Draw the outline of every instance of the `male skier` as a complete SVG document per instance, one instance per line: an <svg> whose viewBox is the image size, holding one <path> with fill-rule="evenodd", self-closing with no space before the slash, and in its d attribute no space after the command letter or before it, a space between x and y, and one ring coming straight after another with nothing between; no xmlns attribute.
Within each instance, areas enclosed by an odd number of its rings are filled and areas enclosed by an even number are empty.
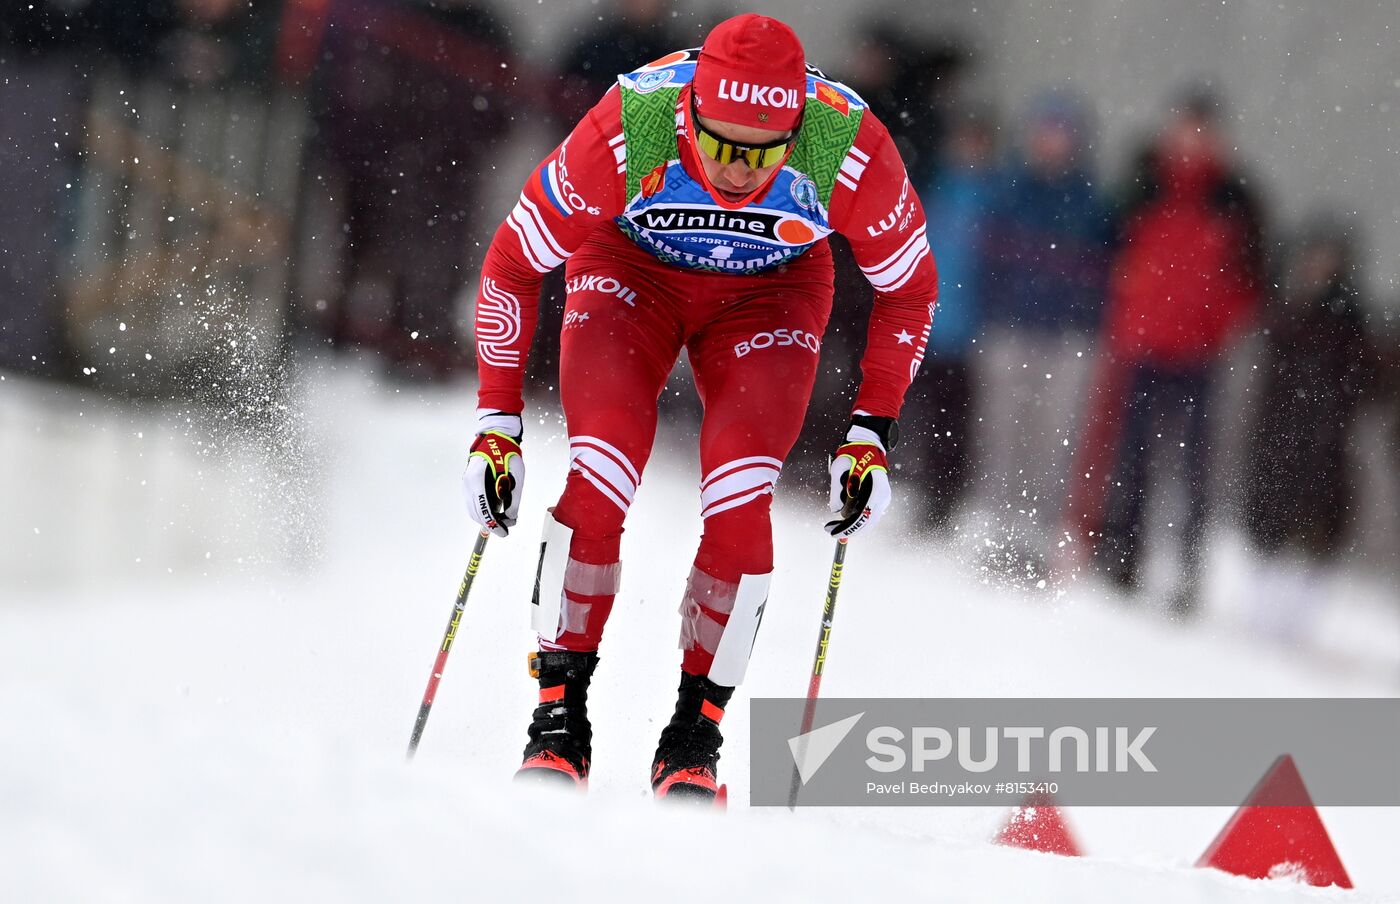
<svg viewBox="0 0 1400 904"><path fill-rule="evenodd" d="M890 502L886 454L896 441L896 416L925 351L936 294L936 275L919 201L888 132L853 91L808 66L796 33L778 20L747 13L717 25L699 50L677 51L618 78L618 82L533 173L485 257L475 318L479 380L477 432L464 478L473 519L500 537L516 524L523 484L521 390L543 274L564 263L568 282L558 383L570 441L570 468L564 492L548 517L533 609L540 650L530 660L540 691L519 776L584 784L591 764L591 732L585 703L600 640L618 588L621 531L654 441L659 396L681 350L687 350L704 410L700 441L703 533L681 605L682 673L675 715L661 734L650 777L657 797L715 797L723 711L745 673L774 567L769 505L782 465L798 436L816 375L821 341L833 301L833 264L826 236L842 232L876 293L849 432L831 460L831 534L845 538L875 525Z"/></svg>

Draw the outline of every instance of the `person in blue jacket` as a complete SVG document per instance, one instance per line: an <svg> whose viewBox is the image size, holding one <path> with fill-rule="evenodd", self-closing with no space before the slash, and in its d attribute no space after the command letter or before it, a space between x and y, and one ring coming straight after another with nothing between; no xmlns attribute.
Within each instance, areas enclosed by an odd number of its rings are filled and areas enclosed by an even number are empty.
<svg viewBox="0 0 1400 904"><path fill-rule="evenodd" d="M1093 362L1093 342L1104 303L1112 226L1108 207L1091 173L1088 151L1093 141L1092 121L1083 102L1066 92L1052 92L1032 101L1025 114L1019 158L1008 166L990 216L984 247L983 293L987 336L979 359L981 388L985 395L982 445L988 455L985 491L993 564L1038 581L1054 548L1080 400Z"/></svg>
<svg viewBox="0 0 1400 904"><path fill-rule="evenodd" d="M921 487L919 523L938 530L948 527L968 491L975 454L970 433L979 400L972 374L972 360L982 323L984 242L997 183L995 170L996 124L989 111L975 108L953 114L948 142L941 164L920 191L939 259L939 300L921 379L906 400L908 435L920 438L911 442L900 472L915 479L906 484Z"/></svg>

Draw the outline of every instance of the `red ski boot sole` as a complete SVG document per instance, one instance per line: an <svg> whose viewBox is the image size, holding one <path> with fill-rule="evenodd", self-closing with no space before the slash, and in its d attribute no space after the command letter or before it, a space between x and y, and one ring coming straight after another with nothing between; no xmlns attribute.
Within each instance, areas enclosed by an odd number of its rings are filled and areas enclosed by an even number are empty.
<svg viewBox="0 0 1400 904"><path fill-rule="evenodd" d="M708 805L717 807L722 810L727 809L727 785L718 785L712 772L708 768L698 767L678 771L667 777L654 787L654 793L657 799L669 803Z"/></svg>
<svg viewBox="0 0 1400 904"><path fill-rule="evenodd" d="M579 773L570 762L547 751L536 755L527 760L515 774L514 781L521 784L576 789L582 791L587 788L587 776Z"/></svg>

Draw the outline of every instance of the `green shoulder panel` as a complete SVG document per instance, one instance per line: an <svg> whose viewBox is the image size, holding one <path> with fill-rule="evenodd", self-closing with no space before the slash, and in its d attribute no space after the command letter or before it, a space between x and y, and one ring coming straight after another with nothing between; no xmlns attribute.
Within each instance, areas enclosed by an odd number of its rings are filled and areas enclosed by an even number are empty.
<svg viewBox="0 0 1400 904"><path fill-rule="evenodd" d="M811 177L816 184L822 205L828 208L838 172L855 140L864 110L853 105L844 113L813 97L806 100L798 142L788 162L789 166Z"/></svg>
<svg viewBox="0 0 1400 904"><path fill-rule="evenodd" d="M644 93L623 87L621 91L623 132L625 136L626 170L626 197L629 201L639 193L641 179L655 168L678 158L675 130L675 106L681 88L665 89ZM817 99L809 97L806 101L798 141L787 165L810 176L816 184L822 205L828 208L839 169L856 137L864 110L853 105L844 113Z"/></svg>
<svg viewBox="0 0 1400 904"><path fill-rule="evenodd" d="M626 181L626 198L629 203L639 193L641 179L659 165L667 164L678 156L675 119L675 108L680 91L679 87L643 93L622 86L620 90L622 105L622 121L625 145Z"/></svg>

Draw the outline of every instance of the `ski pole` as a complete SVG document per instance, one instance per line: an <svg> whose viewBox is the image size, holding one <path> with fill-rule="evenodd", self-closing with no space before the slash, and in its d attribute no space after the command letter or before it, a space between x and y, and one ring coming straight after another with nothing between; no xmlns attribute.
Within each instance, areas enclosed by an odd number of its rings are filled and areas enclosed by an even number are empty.
<svg viewBox="0 0 1400 904"><path fill-rule="evenodd" d="M799 736L804 738L811 729L815 714L815 709L825 664L837 597L842 577L847 541L844 537L837 541L824 606L821 629L814 659ZM788 807L791 811L795 808L801 784L800 770L795 760L790 787ZM802 752L805 755L805 745Z"/></svg>
<svg viewBox="0 0 1400 904"><path fill-rule="evenodd" d="M468 596L478 570L490 532L483 530L479 534L457 593L452 615L441 644L413 728L407 751L407 759L412 760L421 739L449 653L453 645Z"/></svg>

